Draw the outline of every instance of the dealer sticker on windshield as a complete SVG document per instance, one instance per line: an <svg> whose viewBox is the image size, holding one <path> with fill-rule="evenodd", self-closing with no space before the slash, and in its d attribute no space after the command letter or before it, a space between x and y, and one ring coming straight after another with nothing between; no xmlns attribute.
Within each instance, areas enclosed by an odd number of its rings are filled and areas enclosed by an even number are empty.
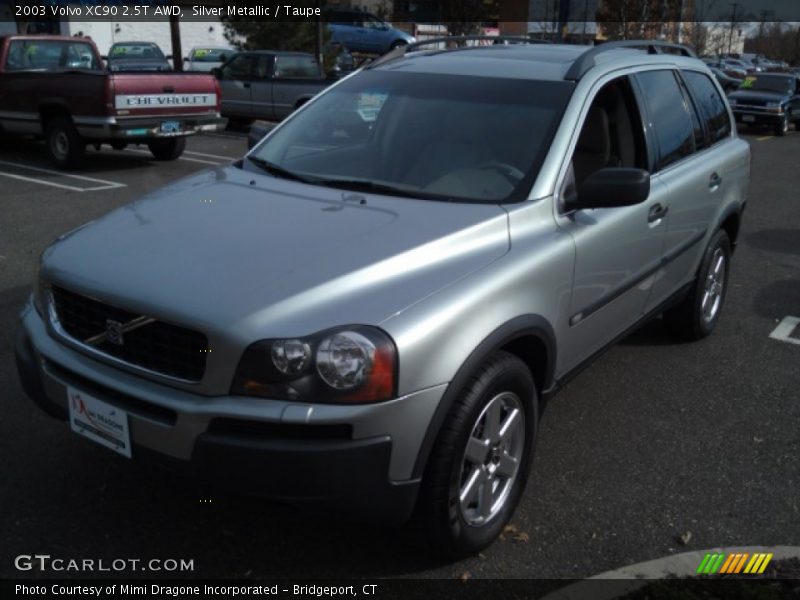
<svg viewBox="0 0 800 600"><path fill-rule="evenodd" d="M131 449L127 413L109 404L68 386L67 390L70 422L71 429L77 433L92 440L131 459Z"/></svg>

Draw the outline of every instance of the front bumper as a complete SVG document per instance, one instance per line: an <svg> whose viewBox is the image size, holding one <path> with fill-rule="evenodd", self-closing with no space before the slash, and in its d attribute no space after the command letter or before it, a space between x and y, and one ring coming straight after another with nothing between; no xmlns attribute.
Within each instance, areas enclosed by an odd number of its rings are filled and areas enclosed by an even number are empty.
<svg viewBox="0 0 800 600"><path fill-rule="evenodd" d="M785 117L785 113L771 112L749 109L745 109L733 108L734 116L737 124L775 126L780 125Z"/></svg>
<svg viewBox="0 0 800 600"><path fill-rule="evenodd" d="M300 406L276 401L236 397L210 398L167 387L109 367L57 342L49 335L39 314L29 304L23 313L15 344L17 368L24 390L39 407L52 416L67 420L67 386L75 388L127 412L133 458L159 463L188 476L194 482L220 492L261 496L280 500L323 502L328 510L396 523L407 520L415 503L420 480L411 479L411 473L428 421L413 423L419 416L432 415L445 386L419 392L384 404L367 407L336 407L339 417L315 423L306 407L303 419ZM286 404L277 414L286 416L282 419L270 419L264 415L275 414L275 404Z"/></svg>
<svg viewBox="0 0 800 600"><path fill-rule="evenodd" d="M191 136L204 131L215 131L224 129L228 121L217 113L195 114L136 117L113 117L97 119L75 117L74 121L78 132L84 139L98 141L125 140L131 141ZM167 122L175 122L179 124L178 130L163 130L162 125Z"/></svg>

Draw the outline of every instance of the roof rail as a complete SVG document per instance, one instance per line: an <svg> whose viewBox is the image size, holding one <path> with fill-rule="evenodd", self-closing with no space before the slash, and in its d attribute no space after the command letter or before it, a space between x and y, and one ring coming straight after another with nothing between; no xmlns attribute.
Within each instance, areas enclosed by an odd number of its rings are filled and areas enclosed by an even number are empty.
<svg viewBox="0 0 800 600"><path fill-rule="evenodd" d="M696 57L695 52L687 46L674 43L656 40L618 40L604 43L594 47L580 55L567 72L564 79L577 81L590 69L596 64L595 58L600 54L609 50L628 48L645 50L649 54L677 53L684 56Z"/></svg>
<svg viewBox="0 0 800 600"><path fill-rule="evenodd" d="M470 41L490 41L493 43L485 45L528 44L533 44L548 43L543 41L520 36L464 35L466 36L456 36L438 37L420 41L407 45L402 45L379 57L373 60L363 68L369 69L379 65L384 64L399 58L407 53L416 51L426 46L432 45L445 44L445 48L439 50L444 51L453 49L446 46L455 44L457 48L462 48ZM473 47L479 47L484 46L484 44L477 44Z"/></svg>
<svg viewBox="0 0 800 600"><path fill-rule="evenodd" d="M535 40L527 37L519 36L500 36L478 35L465 35L463 36L450 36L433 38L416 42L411 44L406 47L407 52L415 51L424 46L434 44L457 44L457 47L462 47L466 42L473 41L489 41L493 43L484 45L544 43L540 40ZM476 44L477 47L485 44Z"/></svg>

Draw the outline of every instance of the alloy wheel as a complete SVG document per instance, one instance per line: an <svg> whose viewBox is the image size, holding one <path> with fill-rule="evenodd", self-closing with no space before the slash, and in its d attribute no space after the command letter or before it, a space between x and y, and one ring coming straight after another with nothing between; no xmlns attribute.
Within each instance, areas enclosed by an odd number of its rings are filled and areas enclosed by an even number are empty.
<svg viewBox="0 0 800 600"><path fill-rule="evenodd" d="M721 305L724 292L725 278L725 255L722 248L716 248L713 254L706 280L701 304L701 308L704 321L708 323L714 320L718 313Z"/></svg>
<svg viewBox="0 0 800 600"><path fill-rule="evenodd" d="M484 408L474 424L463 455L458 498L462 517L469 525L480 526L492 520L504 507L519 473L525 442L525 414L520 397L509 391L496 395Z"/></svg>

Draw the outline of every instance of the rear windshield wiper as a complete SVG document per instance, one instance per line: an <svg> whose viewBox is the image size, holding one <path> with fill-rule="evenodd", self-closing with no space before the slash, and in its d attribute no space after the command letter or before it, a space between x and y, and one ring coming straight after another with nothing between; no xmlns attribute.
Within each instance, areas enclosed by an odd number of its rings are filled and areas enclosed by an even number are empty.
<svg viewBox="0 0 800 600"><path fill-rule="evenodd" d="M362 191L374 193L412 198L437 200L446 201L451 199L446 196L424 192L416 188L396 186L362 179L334 179L319 179L315 181L316 184L328 187L357 191Z"/></svg>
<svg viewBox="0 0 800 600"><path fill-rule="evenodd" d="M314 184L319 183L318 179L300 174L286 169L276 164L261 158L252 156L247 156L247 159L260 168L270 174L276 177Z"/></svg>

